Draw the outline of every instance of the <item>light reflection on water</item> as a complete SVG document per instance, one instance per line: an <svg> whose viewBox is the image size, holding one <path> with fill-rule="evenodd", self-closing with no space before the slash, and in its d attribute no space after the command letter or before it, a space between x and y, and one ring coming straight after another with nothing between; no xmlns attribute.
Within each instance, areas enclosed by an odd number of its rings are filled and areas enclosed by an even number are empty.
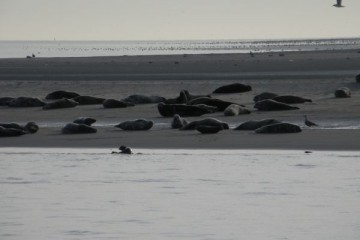
<svg viewBox="0 0 360 240"><path fill-rule="evenodd" d="M0 148L0 239L185 239L358 239L360 235L360 208L358 203L360 196L360 152L341 152L319 151L308 153L301 151L249 150L163 150L133 149L138 154L128 155L110 154L113 149L40 149Z"/></svg>

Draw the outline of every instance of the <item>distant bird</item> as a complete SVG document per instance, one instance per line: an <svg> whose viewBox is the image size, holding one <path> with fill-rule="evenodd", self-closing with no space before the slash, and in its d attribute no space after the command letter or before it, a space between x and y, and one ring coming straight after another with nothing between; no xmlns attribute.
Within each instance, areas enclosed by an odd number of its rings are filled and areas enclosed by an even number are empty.
<svg viewBox="0 0 360 240"><path fill-rule="evenodd" d="M305 119L304 123L305 123L306 126L310 127L315 126L319 126L317 124L309 120L308 119L306 115L304 115Z"/></svg>
<svg viewBox="0 0 360 240"><path fill-rule="evenodd" d="M337 0L337 3L332 6L336 7L344 7L342 4L342 0Z"/></svg>

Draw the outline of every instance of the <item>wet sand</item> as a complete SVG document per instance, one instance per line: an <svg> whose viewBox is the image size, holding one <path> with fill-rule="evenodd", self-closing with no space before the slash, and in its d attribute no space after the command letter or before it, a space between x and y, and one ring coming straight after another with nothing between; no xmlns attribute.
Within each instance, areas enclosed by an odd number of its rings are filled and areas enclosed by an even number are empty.
<svg viewBox="0 0 360 240"><path fill-rule="evenodd" d="M169 98L178 96L180 90L187 89L193 94L209 94L216 88L223 85L237 82L251 85L253 90L247 93L229 94L214 94L213 97L243 104L253 112L248 115L242 115L234 117L226 117L220 112L189 119L193 120L208 117L214 117L227 122L234 127L245 121L272 118L297 124L303 128L303 132L298 134L258 135L252 132L224 131L214 135L202 135L194 131L170 130L171 118L162 118L158 112L156 104L142 105L121 109L105 109L100 105L78 106L70 109L46 110L39 108L16 108L0 107L0 122L14 122L23 123L34 120L41 128L37 134L13 138L0 138L0 147L96 147L113 148L123 144L133 147L146 148L169 148L280 149L326 150L360 150L360 83L355 83L355 75L360 73L360 54L356 51L342 51L312 52L292 52L280 57L278 53L255 54L254 58L247 54L152 56L97 57L85 58L46 58L24 59L0 59L0 97L8 96L12 97L29 96L43 98L52 91L61 90L75 91L82 95L121 99L133 94L157 95ZM265 91L274 92L281 95L295 95L313 99L313 103L299 104L300 110L289 111L261 112L254 109L253 96ZM60 135L60 128L75 118L83 116L97 118L98 133L82 135ZM155 127L148 132L127 132L112 127L121 121L144 118L155 121ZM339 87L349 87L353 97L344 99L334 99L334 91ZM320 128L310 129L303 125L303 114L308 115L311 120L319 124Z"/></svg>

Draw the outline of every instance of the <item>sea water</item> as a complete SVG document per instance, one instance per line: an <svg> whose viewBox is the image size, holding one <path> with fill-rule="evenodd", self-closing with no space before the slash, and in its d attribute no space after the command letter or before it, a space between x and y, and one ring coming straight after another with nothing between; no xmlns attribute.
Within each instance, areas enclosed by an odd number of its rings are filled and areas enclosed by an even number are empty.
<svg viewBox="0 0 360 240"><path fill-rule="evenodd" d="M193 40L171 41L56 41L0 41L0 58L23 58L33 54L37 57L79 57L102 56L144 55L160 55L183 54L202 54L225 53L237 53L262 52L285 51L331 50L356 49L360 49L360 38L350 38L348 39L312 39L290 40Z"/></svg>
<svg viewBox="0 0 360 240"><path fill-rule="evenodd" d="M89 239L152 239L156 240L167 239L235 239L260 240L284 239L299 240L310 239L323 240L336 239L349 240L360 239L360 152L338 152L330 151L306 153L302 151L238 150L162 150L134 149L134 155L110 154L113 149L36 149L0 148L0 239L8 240Z"/></svg>

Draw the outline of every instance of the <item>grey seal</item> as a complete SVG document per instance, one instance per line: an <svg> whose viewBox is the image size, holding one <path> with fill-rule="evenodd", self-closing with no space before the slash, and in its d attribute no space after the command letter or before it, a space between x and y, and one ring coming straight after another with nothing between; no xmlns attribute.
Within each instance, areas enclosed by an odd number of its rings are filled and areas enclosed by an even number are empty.
<svg viewBox="0 0 360 240"><path fill-rule="evenodd" d="M296 110L300 108L292 106L269 99L266 100L263 100L256 103L254 107L255 108L256 108L260 111L269 111L286 110Z"/></svg>
<svg viewBox="0 0 360 240"><path fill-rule="evenodd" d="M26 132L24 133L35 133L39 130L39 126L35 123L33 122L29 122L22 126L16 123L0 123L0 126L4 128L9 128L21 130Z"/></svg>
<svg viewBox="0 0 360 240"><path fill-rule="evenodd" d="M200 120L191 122L184 126L185 127L180 128L180 130L194 130L199 126L205 125L206 126L219 126L223 128L224 129L229 129L229 125L226 123L214 118L207 118Z"/></svg>
<svg viewBox="0 0 360 240"><path fill-rule="evenodd" d="M74 98L80 96L78 93L65 91L61 90L57 91L55 91L48 94L45 98L45 99L52 100L56 100L65 98L69 99Z"/></svg>
<svg viewBox="0 0 360 240"><path fill-rule="evenodd" d="M272 99L273 99L273 98L278 96L279 95L271 92L264 92L262 93L257 95L253 98L254 102L258 102L263 100Z"/></svg>
<svg viewBox="0 0 360 240"><path fill-rule="evenodd" d="M16 98L10 97L1 97L0 100L0 106L8 106L9 102L15 99Z"/></svg>
<svg viewBox="0 0 360 240"><path fill-rule="evenodd" d="M236 104L240 106L244 107L243 105L231 102L225 101L218 99L211 98L205 97L200 97L202 98L197 98L192 100L187 103L191 105L204 104L210 106L212 106L217 107L218 111L224 111L226 108L232 104Z"/></svg>
<svg viewBox="0 0 360 240"><path fill-rule="evenodd" d="M203 134L213 134L217 133L222 130L225 129L221 126L213 126L205 125L201 125L197 127L196 126L196 130Z"/></svg>
<svg viewBox="0 0 360 240"><path fill-rule="evenodd" d="M38 98L26 97L19 97L14 99L9 102L8 101L8 106L11 107L41 107L45 105L45 103Z"/></svg>
<svg viewBox="0 0 360 240"><path fill-rule="evenodd" d="M134 94L136 95L131 95L123 99L122 100L122 101L134 104L148 104L164 102L166 100L164 97L156 96L150 96L140 95Z"/></svg>
<svg viewBox="0 0 360 240"><path fill-rule="evenodd" d="M274 124L268 125L262 127L255 130L255 133L298 133L302 131L300 127L296 125L288 123L278 123Z"/></svg>
<svg viewBox="0 0 360 240"><path fill-rule="evenodd" d="M274 100L276 100L275 101L287 104L298 104L308 102L312 102L312 100L310 99L303 98L298 96L286 95L280 95L282 96L277 96L271 99Z"/></svg>
<svg viewBox="0 0 360 240"><path fill-rule="evenodd" d="M125 108L130 106L134 106L134 104L132 103L127 102L123 101L121 101L113 99L107 99L102 103L104 108Z"/></svg>
<svg viewBox="0 0 360 240"><path fill-rule="evenodd" d="M176 104L171 104L159 103L158 106L158 110L161 115L165 117L172 117L176 114L180 115L181 116L199 116L213 112L208 107L200 106L195 105L195 106L190 105Z"/></svg>
<svg viewBox="0 0 360 240"><path fill-rule="evenodd" d="M154 121L150 121L143 119L136 119L138 120L130 121L126 121L119 124L115 126L115 127L123 129L123 130L132 131L148 130L152 128L154 123L152 122Z"/></svg>
<svg viewBox="0 0 360 240"><path fill-rule="evenodd" d="M275 119L262 119L264 120L252 121L248 121L241 124L233 130L255 130L259 128L264 126L273 124L277 123L281 123L281 122Z"/></svg>
<svg viewBox="0 0 360 240"><path fill-rule="evenodd" d="M81 134L96 133L97 131L98 130L90 126L83 124L71 123L67 123L62 129L62 133L65 134Z"/></svg>
<svg viewBox="0 0 360 240"><path fill-rule="evenodd" d="M84 124L90 126L97 121L96 120L96 119L88 117L80 117L76 119L72 122L78 124Z"/></svg>
<svg viewBox="0 0 360 240"><path fill-rule="evenodd" d="M0 126L0 137L11 137L20 136L26 134L26 132L24 130L12 128L7 128Z"/></svg>
<svg viewBox="0 0 360 240"><path fill-rule="evenodd" d="M213 93L238 93L247 92L252 90L251 86L244 84L239 83L235 83L233 84L222 86L214 90Z"/></svg>
<svg viewBox="0 0 360 240"><path fill-rule="evenodd" d="M173 129L177 129L181 128L186 125L188 124L187 120L186 120L179 115L177 114L175 114L172 121L171 126Z"/></svg>
<svg viewBox="0 0 360 240"><path fill-rule="evenodd" d="M79 105L92 105L101 104L106 100L103 98L96 97L90 96L78 96L74 98L71 99L79 103Z"/></svg>
<svg viewBox="0 0 360 240"><path fill-rule="evenodd" d="M45 104L43 107L44 110L57 109L68 108L72 108L77 106L78 104L79 103L75 101L70 99L59 99L61 100L56 100L56 101Z"/></svg>
<svg viewBox="0 0 360 240"><path fill-rule="evenodd" d="M248 109L244 108L237 104L232 104L228 106L224 111L224 115L227 116L236 116L242 114L250 114L250 111Z"/></svg>
<svg viewBox="0 0 360 240"><path fill-rule="evenodd" d="M342 88L338 88L335 92L335 94L334 92L336 98L347 98L351 97L351 93L349 88L345 87L340 87Z"/></svg>

